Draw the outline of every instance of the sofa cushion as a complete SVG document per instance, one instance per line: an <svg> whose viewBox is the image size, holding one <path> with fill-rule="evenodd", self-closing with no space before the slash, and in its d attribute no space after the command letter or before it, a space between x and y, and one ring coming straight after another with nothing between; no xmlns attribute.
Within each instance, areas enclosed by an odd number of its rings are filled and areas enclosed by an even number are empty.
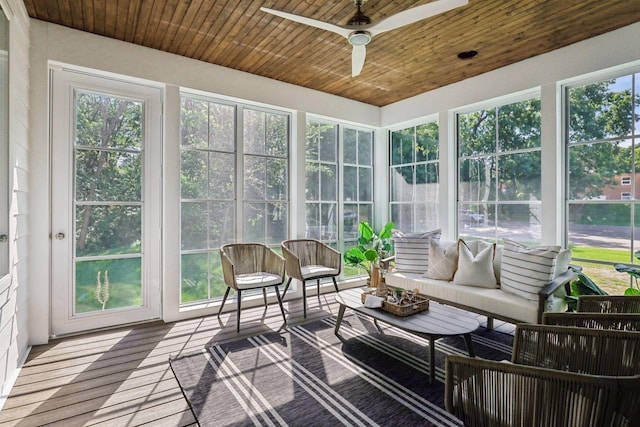
<svg viewBox="0 0 640 427"><path fill-rule="evenodd" d="M478 240L466 242L462 239L458 241L458 267L454 276L453 281L456 285L461 285L488 288L498 288L494 270L494 264L495 244L485 242Z"/></svg>
<svg viewBox="0 0 640 427"><path fill-rule="evenodd" d="M430 238L429 245L430 245L429 256L429 262L428 269L424 276L428 278L451 281L457 269L458 263L458 258L457 241L452 241L440 242Z"/></svg>
<svg viewBox="0 0 640 427"><path fill-rule="evenodd" d="M408 233L406 234L399 230L393 230L392 235L394 243L395 253L395 263L394 270L403 272L424 273L428 270L429 256L429 239L439 241L441 234L441 229L431 231L422 233Z"/></svg>
<svg viewBox="0 0 640 427"><path fill-rule="evenodd" d="M498 288L493 289L468 286L460 286L450 282L426 278L421 274L393 272L386 275L387 286L401 287L405 289L419 289L419 292L437 299L463 305L474 309L506 318L529 323L538 323L538 304L512 294L507 293Z"/></svg>
<svg viewBox="0 0 640 427"><path fill-rule="evenodd" d="M555 273L557 256L561 250L560 246L543 246L532 248L518 242L508 239L504 239L504 244L501 265L501 286L504 291L527 299L531 301L538 301L538 292L553 280Z"/></svg>

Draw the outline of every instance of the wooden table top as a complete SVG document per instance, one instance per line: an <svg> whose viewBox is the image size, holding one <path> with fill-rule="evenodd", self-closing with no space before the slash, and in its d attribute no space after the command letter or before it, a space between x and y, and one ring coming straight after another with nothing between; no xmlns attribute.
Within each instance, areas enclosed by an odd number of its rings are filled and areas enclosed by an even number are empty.
<svg viewBox="0 0 640 427"><path fill-rule="evenodd" d="M479 326L478 320L460 309L430 301L428 310L405 317L396 316L379 308L366 308L361 300L361 294L367 289L361 288L354 288L338 292L335 298L338 303L351 309L409 332L427 335L448 336L468 334L476 330Z"/></svg>

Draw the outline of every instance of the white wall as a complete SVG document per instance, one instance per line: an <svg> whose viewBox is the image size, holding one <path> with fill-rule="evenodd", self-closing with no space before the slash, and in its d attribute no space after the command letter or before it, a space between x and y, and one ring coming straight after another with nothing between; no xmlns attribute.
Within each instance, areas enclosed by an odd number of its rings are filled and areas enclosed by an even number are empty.
<svg viewBox="0 0 640 427"><path fill-rule="evenodd" d="M32 178L29 227L30 293L39 297L29 300L29 315L31 322L29 337L31 343L46 343L49 333L49 188L48 91L48 63L52 61L144 79L165 84L165 161L176 161L179 118L175 104L180 86L288 109L294 112L294 121L309 113L373 127L384 128L436 114L441 122L441 153L446 152L444 159L448 166L453 164L453 130L450 125L453 111L458 108L486 100L534 88L542 94L543 110L550 103L557 107L558 81L640 59L640 45L636 40L640 30L639 23L605 35L387 106L379 108L311 90L162 52L38 21L32 19L29 82L31 86L31 134L30 157ZM176 275L177 246L172 248L169 244L174 238L169 233L165 237L165 280L164 319L169 320L212 313L210 309L179 313L174 299L178 294ZM543 170L560 173L560 152L557 145L559 122L557 113L543 114L543 157L548 159ZM444 169L441 218L448 219L447 213L455 206L453 169ZM170 223L177 215L174 200L178 191L168 174L165 178L165 220ZM562 203L558 189L545 193L543 204L553 212L558 211ZM553 221L543 229L543 241L556 241L560 238L558 222ZM384 166L386 159L384 138L378 138L376 159ZM387 200L377 180L376 200ZM552 187L556 188L557 180L546 177ZM167 163L164 171L179 169ZM302 145L305 139L298 135L297 144ZM385 133L379 130L376 135L384 137ZM453 233L452 226L447 225L448 232Z"/></svg>
<svg viewBox="0 0 640 427"><path fill-rule="evenodd" d="M29 54L29 20L23 2L19 0L0 0L0 5L10 21L9 26L9 157L9 242L10 274L0 282L0 386L0 408L16 378L20 367L29 350L28 286L29 276L29 229L27 225L29 210L28 196L30 185L29 145L28 140L29 113L28 84Z"/></svg>

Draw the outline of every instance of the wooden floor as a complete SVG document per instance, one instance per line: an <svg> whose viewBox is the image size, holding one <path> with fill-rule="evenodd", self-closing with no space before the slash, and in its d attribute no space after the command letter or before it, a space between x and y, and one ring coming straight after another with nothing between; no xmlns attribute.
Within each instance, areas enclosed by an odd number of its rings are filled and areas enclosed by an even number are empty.
<svg viewBox="0 0 640 427"><path fill-rule="evenodd" d="M208 344L236 339L236 318L234 312L219 316L211 316L173 323L158 322L54 340L47 345L37 346L33 348L0 414L0 426L39 426L44 424L66 426L100 425L109 427L146 425L157 426L188 426L197 424L167 362L170 357L199 350ZM284 323L278 305L270 305L267 309L260 307L242 310L240 337L281 329ZM307 321L338 313L333 293L307 298L309 307ZM301 298L284 304L289 324L304 323Z"/></svg>

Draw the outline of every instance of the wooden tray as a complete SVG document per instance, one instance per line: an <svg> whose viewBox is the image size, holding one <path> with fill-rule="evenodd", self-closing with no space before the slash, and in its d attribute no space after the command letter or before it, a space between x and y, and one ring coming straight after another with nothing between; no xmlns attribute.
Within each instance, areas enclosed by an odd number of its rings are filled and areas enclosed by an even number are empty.
<svg viewBox="0 0 640 427"><path fill-rule="evenodd" d="M429 300L427 296L422 294L415 294L416 301L411 303L397 304L384 300L381 309L400 317L406 317L429 309ZM364 304L367 295L371 294L375 295L375 291L370 291L361 293L361 299Z"/></svg>

